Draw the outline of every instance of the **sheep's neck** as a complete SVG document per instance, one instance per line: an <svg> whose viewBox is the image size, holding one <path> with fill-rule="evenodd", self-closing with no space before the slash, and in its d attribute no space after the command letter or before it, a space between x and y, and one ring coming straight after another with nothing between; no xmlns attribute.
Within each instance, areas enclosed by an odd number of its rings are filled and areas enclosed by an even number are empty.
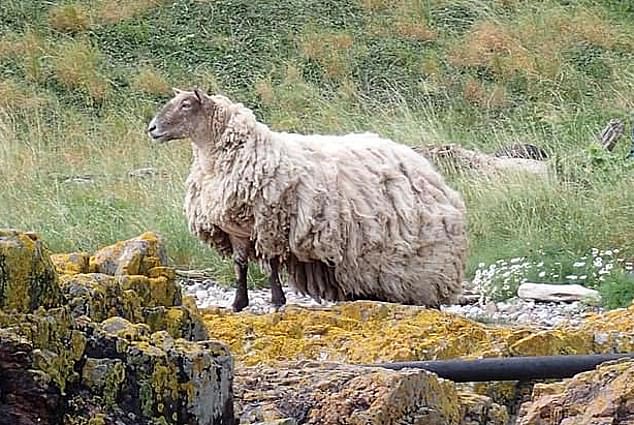
<svg viewBox="0 0 634 425"><path fill-rule="evenodd" d="M208 174L212 173L218 169L218 162L221 154L217 140L220 137L218 125L213 123L220 123L226 119L225 115L217 110L209 117L209 122L206 128L196 131L191 138L192 142L193 159L194 163L197 163L202 171Z"/></svg>

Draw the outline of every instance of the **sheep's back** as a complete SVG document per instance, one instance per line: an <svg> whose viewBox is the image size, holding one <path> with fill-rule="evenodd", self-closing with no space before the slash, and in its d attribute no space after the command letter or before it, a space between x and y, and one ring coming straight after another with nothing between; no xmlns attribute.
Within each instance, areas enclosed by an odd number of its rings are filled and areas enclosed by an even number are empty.
<svg viewBox="0 0 634 425"><path fill-rule="evenodd" d="M289 156L298 164L303 164L303 172L298 180L296 217L291 226L289 242L294 253L302 261L321 261L335 265L337 278L350 298L368 297L415 304L431 304L450 299L458 292L462 280L466 249L464 204L459 194L448 186L429 161L406 146L371 135L352 135L336 138L302 136L294 138L295 149L290 149Z"/></svg>

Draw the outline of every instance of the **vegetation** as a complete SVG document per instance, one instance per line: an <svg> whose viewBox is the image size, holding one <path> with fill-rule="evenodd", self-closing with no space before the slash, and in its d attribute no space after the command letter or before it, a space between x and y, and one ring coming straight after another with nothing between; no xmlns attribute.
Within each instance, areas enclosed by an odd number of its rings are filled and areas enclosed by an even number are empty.
<svg viewBox="0 0 634 425"><path fill-rule="evenodd" d="M407 144L452 142L489 152L511 142L533 142L552 152L565 177L549 183L515 179L504 183L477 181L451 176L451 183L463 193L469 209L470 255L469 276L474 276L479 265L516 257L565 263L592 250L619 247L623 265L634 256L634 199L632 165L622 159L628 147L623 142L611 155L591 149L595 137L610 118L621 118L631 130L630 114L634 108L634 5L624 1L426 0L279 0L78 0L74 1L2 0L0 10L0 225L42 232L54 251L89 250L154 229L166 237L172 261L181 266L211 268L221 281L232 282L232 267L189 235L182 211L183 184L188 171L191 150L187 143L153 147L143 130L160 103L171 95L169 88L199 85L213 92L222 92L247 104L274 129L309 132L375 131ZM590 285L612 284L605 292L619 297L618 306L630 301L633 292L612 287L633 284L623 276L610 280L590 281ZM164 173L150 178L129 177L130 170L152 166ZM67 178L72 176L92 176L83 180ZM262 279L255 268L252 277Z"/></svg>

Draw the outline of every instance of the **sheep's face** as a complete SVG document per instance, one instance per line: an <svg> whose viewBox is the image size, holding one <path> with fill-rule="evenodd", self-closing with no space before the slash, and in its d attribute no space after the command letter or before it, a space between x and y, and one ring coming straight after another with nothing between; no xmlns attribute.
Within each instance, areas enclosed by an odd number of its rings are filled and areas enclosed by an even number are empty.
<svg viewBox="0 0 634 425"><path fill-rule="evenodd" d="M198 133L206 130L209 123L212 104L211 98L198 89L191 91L185 91L177 89L173 89L175 96L166 103L151 121L148 126L147 131L154 141L161 143L194 136Z"/></svg>

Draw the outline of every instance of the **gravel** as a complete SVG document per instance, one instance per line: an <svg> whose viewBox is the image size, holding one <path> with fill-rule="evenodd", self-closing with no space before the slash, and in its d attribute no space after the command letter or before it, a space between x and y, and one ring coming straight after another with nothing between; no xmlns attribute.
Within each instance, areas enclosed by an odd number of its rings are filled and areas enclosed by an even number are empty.
<svg viewBox="0 0 634 425"><path fill-rule="evenodd" d="M578 326L585 317L589 314L602 311L599 307L589 305L579 302L539 302L514 298L501 302L487 301L476 294L470 293L468 289L466 293L470 301L468 304L443 306L442 310L451 313L457 314L479 322L504 325L526 325L534 327L550 328L560 325ZM227 288L219 285L211 279L186 279L181 279L185 294L194 296L199 308L217 307L230 308L236 291L232 288ZM270 292L268 288L249 290L250 305L244 311L259 314L268 313L275 310L270 303ZM309 297L296 294L292 288L285 285L284 289L288 305L296 305L306 307L327 307L335 304L326 302L318 303Z"/></svg>

